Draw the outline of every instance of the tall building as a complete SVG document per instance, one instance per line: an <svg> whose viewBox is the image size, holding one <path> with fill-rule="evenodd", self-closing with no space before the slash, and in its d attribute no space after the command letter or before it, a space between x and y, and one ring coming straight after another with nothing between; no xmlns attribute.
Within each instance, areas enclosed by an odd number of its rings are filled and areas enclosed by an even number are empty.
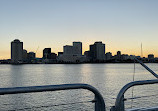
<svg viewBox="0 0 158 111"><path fill-rule="evenodd" d="M101 42L96 42L92 45L90 45L90 55L93 60L105 60L105 44L104 44L100 41Z"/></svg>
<svg viewBox="0 0 158 111"><path fill-rule="evenodd" d="M82 43L80 42L73 42L73 45L65 45L63 48L63 54L62 55L58 55L58 60L63 62L72 63L79 63L83 61L85 59L82 55Z"/></svg>
<svg viewBox="0 0 158 111"><path fill-rule="evenodd" d="M43 51L43 59L51 59L51 48L45 48Z"/></svg>
<svg viewBox="0 0 158 111"><path fill-rule="evenodd" d="M74 54L73 51L74 51L73 46L67 45L63 47L65 48L64 49L63 54L66 55L73 55Z"/></svg>
<svg viewBox="0 0 158 111"><path fill-rule="evenodd" d="M69 55L82 56L82 42L73 42L73 46L69 45L67 45L63 47L64 51L63 52L64 55Z"/></svg>
<svg viewBox="0 0 158 111"><path fill-rule="evenodd" d="M82 55L82 42L73 42L73 51L74 55Z"/></svg>
<svg viewBox="0 0 158 111"><path fill-rule="evenodd" d="M15 40L11 42L11 59L12 63L21 63L23 60L23 42L20 42L20 40L16 39Z"/></svg>

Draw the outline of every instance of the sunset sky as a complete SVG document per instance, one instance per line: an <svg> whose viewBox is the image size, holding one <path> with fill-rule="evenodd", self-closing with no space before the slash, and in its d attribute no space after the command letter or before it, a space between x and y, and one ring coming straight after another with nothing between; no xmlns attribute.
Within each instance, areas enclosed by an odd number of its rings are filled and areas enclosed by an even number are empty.
<svg viewBox="0 0 158 111"><path fill-rule="evenodd" d="M37 57L42 57L42 52L44 48L48 47L52 48L52 52L56 53L62 51L64 45L71 45L73 41L81 41L83 45L83 52L89 49L89 45L94 43L96 41L101 41L106 44L106 52L112 52L113 56L119 50L125 54L130 54L141 55L141 42L143 45L143 55L146 56L149 54L153 54L158 57L158 0L0 0L0 59L6 59L10 58L10 42L15 39L19 39L24 42L24 49L31 51L37 52ZM38 46L40 48L37 50Z"/></svg>

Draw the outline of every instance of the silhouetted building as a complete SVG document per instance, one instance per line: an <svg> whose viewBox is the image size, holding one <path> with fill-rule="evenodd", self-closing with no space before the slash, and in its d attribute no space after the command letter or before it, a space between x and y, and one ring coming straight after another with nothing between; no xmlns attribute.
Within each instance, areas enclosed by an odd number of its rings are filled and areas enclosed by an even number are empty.
<svg viewBox="0 0 158 111"><path fill-rule="evenodd" d="M122 54L121 56L121 60L125 61L131 58L129 56L128 54Z"/></svg>
<svg viewBox="0 0 158 111"><path fill-rule="evenodd" d="M148 59L154 59L154 55L153 54L149 54L148 57Z"/></svg>
<svg viewBox="0 0 158 111"><path fill-rule="evenodd" d="M105 44L104 44L101 42L96 42L92 45L90 45L90 56L94 62L96 60L102 61L105 60Z"/></svg>
<svg viewBox="0 0 158 111"><path fill-rule="evenodd" d="M56 59L57 58L57 54L53 53L51 53L51 59Z"/></svg>
<svg viewBox="0 0 158 111"><path fill-rule="evenodd" d="M58 57L61 55L63 55L63 52L58 52Z"/></svg>
<svg viewBox="0 0 158 111"><path fill-rule="evenodd" d="M43 51L43 59L51 59L51 48L45 48Z"/></svg>
<svg viewBox="0 0 158 111"><path fill-rule="evenodd" d="M20 40L16 39L15 40L11 42L11 59L12 63L22 63L23 57L23 42L20 42Z"/></svg>
<svg viewBox="0 0 158 111"><path fill-rule="evenodd" d="M116 60L121 61L121 51L117 51L117 55L115 57Z"/></svg>
<svg viewBox="0 0 158 111"><path fill-rule="evenodd" d="M73 42L73 54L76 55L82 55L82 42Z"/></svg>
<svg viewBox="0 0 158 111"><path fill-rule="evenodd" d="M36 57L35 53L33 52L29 52L27 55L28 59L31 60L35 59Z"/></svg>
<svg viewBox="0 0 158 111"><path fill-rule="evenodd" d="M66 55L71 55L75 53L73 53L74 49L73 51L73 46L67 45L63 47L65 48L64 49L63 54Z"/></svg>
<svg viewBox="0 0 158 111"><path fill-rule="evenodd" d="M73 42L73 46L69 45L64 46L64 47L63 50L64 48L63 54L66 55L72 55L81 56L82 54L82 42Z"/></svg>
<svg viewBox="0 0 158 111"><path fill-rule="evenodd" d="M111 60L112 57L112 53L111 52L107 52L105 55L106 60Z"/></svg>
<svg viewBox="0 0 158 111"><path fill-rule="evenodd" d="M27 50L23 50L23 62L26 63L27 63L27 58L28 60L27 55Z"/></svg>
<svg viewBox="0 0 158 111"><path fill-rule="evenodd" d="M148 57L148 61L151 62L155 62L154 55L153 54L149 54Z"/></svg>
<svg viewBox="0 0 158 111"><path fill-rule="evenodd" d="M84 54L86 57L90 57L90 51L85 51Z"/></svg>
<svg viewBox="0 0 158 111"><path fill-rule="evenodd" d="M91 58L90 55L90 51L85 51L84 54L85 58L86 56L85 62L90 62Z"/></svg>
<svg viewBox="0 0 158 111"><path fill-rule="evenodd" d="M73 46L69 45L65 45L63 48L63 54L59 56L58 54L58 61L68 63L79 63L84 61L85 59L84 55L83 57L82 54L82 43L80 42L73 42Z"/></svg>
<svg viewBox="0 0 158 111"><path fill-rule="evenodd" d="M121 51L117 51L117 56L121 56Z"/></svg>

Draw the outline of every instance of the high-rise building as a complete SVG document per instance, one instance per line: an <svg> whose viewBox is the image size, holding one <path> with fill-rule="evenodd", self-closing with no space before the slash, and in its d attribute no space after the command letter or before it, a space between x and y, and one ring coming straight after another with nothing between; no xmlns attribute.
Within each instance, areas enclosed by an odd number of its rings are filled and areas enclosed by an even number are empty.
<svg viewBox="0 0 158 111"><path fill-rule="evenodd" d="M64 51L63 52L64 55L69 55L82 56L82 42L73 42L73 46L69 45L67 45L63 47Z"/></svg>
<svg viewBox="0 0 158 111"><path fill-rule="evenodd" d="M80 42L73 42L73 46L71 45L65 45L63 48L63 54L62 55L58 55L58 59L59 61L71 63L71 62L74 63L78 63L82 61L84 60L82 59L86 59L82 56L82 43Z"/></svg>
<svg viewBox="0 0 158 111"><path fill-rule="evenodd" d="M16 39L15 40L11 42L11 59L12 63L22 63L23 59L23 42L20 42L20 40Z"/></svg>
<svg viewBox="0 0 158 111"><path fill-rule="evenodd" d="M73 51L74 51L73 46L67 45L63 47L65 48L64 49L63 54L66 55L73 55L74 54Z"/></svg>
<svg viewBox="0 0 158 111"><path fill-rule="evenodd" d="M105 60L105 44L104 44L101 42L96 42L92 45L90 45L90 55L93 60Z"/></svg>
<svg viewBox="0 0 158 111"><path fill-rule="evenodd" d="M51 48L45 48L43 51L43 59L51 59Z"/></svg>
<svg viewBox="0 0 158 111"><path fill-rule="evenodd" d="M73 54L76 55L82 55L82 42L73 42Z"/></svg>

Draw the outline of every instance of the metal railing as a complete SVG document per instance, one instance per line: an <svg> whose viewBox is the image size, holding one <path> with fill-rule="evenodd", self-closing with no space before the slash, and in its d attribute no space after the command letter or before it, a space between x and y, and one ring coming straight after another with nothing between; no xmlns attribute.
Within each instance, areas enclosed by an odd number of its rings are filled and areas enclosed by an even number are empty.
<svg viewBox="0 0 158 111"><path fill-rule="evenodd" d="M97 89L90 85L86 84L63 84L61 85L51 85L41 86L37 86L21 87L5 88L0 88L0 95L12 94L25 93L41 92L48 91L55 91L64 90L79 89L86 89L94 93L95 97L95 111L106 111L105 107L105 103L103 98L102 96Z"/></svg>
<svg viewBox="0 0 158 111"><path fill-rule="evenodd" d="M111 111L125 111L124 104L124 99L125 101L124 96L125 92L130 88L134 86L143 85L151 84L155 84L158 83L158 79L154 80L149 80L137 81L131 82L125 85L120 91L116 99L115 106L114 105L111 109Z"/></svg>
<svg viewBox="0 0 158 111"><path fill-rule="evenodd" d="M134 56L133 55L134 59L135 60L139 63L147 70L155 77L157 78L156 80L149 80L135 81L129 83L124 86L120 91L116 99L115 106L114 105L111 109L111 111L124 111L125 109L124 104L125 98L124 97L124 93L130 88L134 86L143 85L151 84L155 84L158 83L158 76L157 74L148 67L141 61L139 60Z"/></svg>

